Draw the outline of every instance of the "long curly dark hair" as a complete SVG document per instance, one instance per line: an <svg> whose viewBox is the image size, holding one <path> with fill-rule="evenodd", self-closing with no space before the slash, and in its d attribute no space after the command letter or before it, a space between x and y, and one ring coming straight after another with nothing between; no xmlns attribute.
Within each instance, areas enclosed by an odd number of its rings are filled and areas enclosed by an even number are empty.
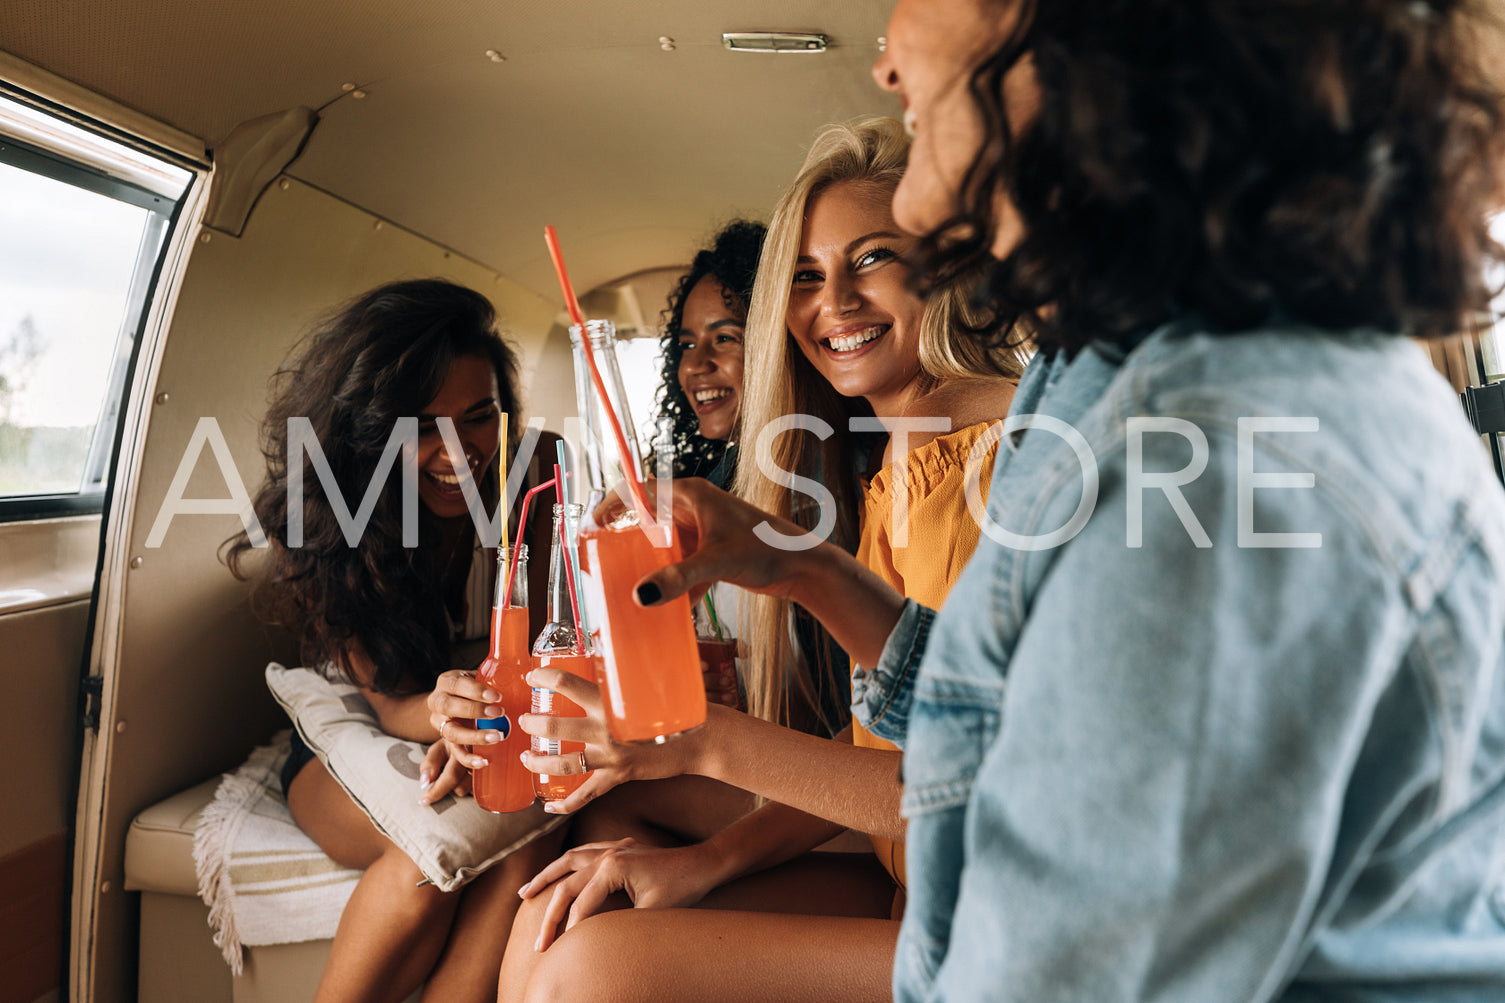
<svg viewBox="0 0 1505 1003"><path fill-rule="evenodd" d="M1478 50L1483 5L1453 0L1020 0L1012 35L974 74L970 85L988 137L964 181L959 214L925 241L929 270L935 276L981 269L997 321L981 334L1000 336L1022 318L1040 343L1073 350L1095 338L1123 341L1181 312L1194 312L1215 330L1239 331L1279 318L1336 330L1369 327L1427 337L1457 332L1464 317L1488 304L1485 265L1502 254L1487 232L1486 216L1505 158L1502 97ZM1041 92L1038 116L1013 135L1004 110L1004 76L1022 61L1030 62ZM1023 217L1023 241L998 262L988 254L994 232L994 191L1007 191Z"/></svg>
<svg viewBox="0 0 1505 1003"><path fill-rule="evenodd" d="M678 371L683 352L679 342L685 304L690 293L703 278L710 276L721 284L727 308L745 318L753 287L766 228L763 223L736 219L718 232L711 245L696 254L689 270L674 287L662 316L665 320L661 341L663 357L662 384L659 393L659 416L672 419L675 476L704 476L720 462L730 445L727 441L708 440L699 434L699 423L692 406L679 381Z"/></svg>
<svg viewBox="0 0 1505 1003"><path fill-rule="evenodd" d="M254 500L254 510L272 546L252 596L261 618L297 631L306 665L333 663L348 671L347 651L357 641L375 666L374 688L383 693L420 692L446 669L450 632L441 573L428 550L438 541L439 523L420 505L419 548L403 547L400 477L393 466L357 547L349 546L310 458L303 457L303 544L288 547L288 418L308 417L348 507L353 511L373 477L398 418L415 416L437 395L455 359L471 355L487 358L495 371L502 409L511 415L509 453L514 451L519 409L516 354L498 335L493 307L483 295L450 282L430 279L392 283L369 291L327 318L272 378L271 400L261 433L268 478ZM244 532L226 541L225 560L237 578L249 577L244 563L253 545ZM489 509L497 498L493 476L480 476Z"/></svg>

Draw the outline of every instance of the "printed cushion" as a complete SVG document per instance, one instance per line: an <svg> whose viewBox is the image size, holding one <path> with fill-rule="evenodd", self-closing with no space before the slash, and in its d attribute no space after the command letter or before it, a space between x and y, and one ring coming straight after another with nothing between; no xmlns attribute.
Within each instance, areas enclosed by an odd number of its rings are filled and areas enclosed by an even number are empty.
<svg viewBox="0 0 1505 1003"><path fill-rule="evenodd" d="M540 802L523 811L498 815L483 811L470 797L458 798L451 794L425 807L417 802L419 769L427 749L423 744L394 737L381 730L374 712L358 688L331 671L330 675L306 668L289 668L273 662L266 669L267 684L303 738L331 774L378 829L409 855L427 879L444 891L454 890L536 837L562 823L565 819L543 813Z"/></svg>

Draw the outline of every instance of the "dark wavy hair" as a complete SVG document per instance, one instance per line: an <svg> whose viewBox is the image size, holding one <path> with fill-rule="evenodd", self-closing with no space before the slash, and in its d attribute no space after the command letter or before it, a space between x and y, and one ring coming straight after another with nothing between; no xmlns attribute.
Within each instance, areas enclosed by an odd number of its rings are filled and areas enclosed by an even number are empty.
<svg viewBox="0 0 1505 1003"><path fill-rule="evenodd" d="M1486 264L1501 255L1485 224L1505 157L1500 86L1488 78L1479 46L1483 14L1456 0L1020 0L1012 35L976 70L970 85L987 137L963 184L958 214L924 242L929 273L940 277L980 269L997 322L982 334L1002 337L1016 319L1033 326L1038 342L1073 350L1098 337L1121 343L1183 311L1195 313L1214 330L1239 331L1281 318L1336 330L1369 327L1421 336L1455 333L1466 316L1487 305ZM1004 111L1003 77L1023 60L1032 62L1041 95L1037 116L1013 135ZM988 253L995 227L993 192L1008 192L1023 218L1024 239L997 262Z"/></svg>
<svg viewBox="0 0 1505 1003"><path fill-rule="evenodd" d="M302 342L272 379L271 399L261 433L268 478L255 497L254 510L271 544L270 556L257 578L252 600L263 620L296 630L306 665L333 663L349 671L345 653L357 641L375 666L374 688L383 693L421 692L446 668L450 633L443 583L425 551L437 542L438 522L420 505L420 548L403 547L400 477L389 475L357 547L349 546L310 458L303 457L303 544L288 547L288 418L308 417L348 507L353 511L370 483L398 418L415 416L438 393L455 359L472 355L488 358L496 374L501 409L511 414L509 454L520 427L516 353L498 335L493 305L480 294L444 280L400 281L371 290L339 309ZM225 561L237 578L249 577L244 562L252 546L244 531L225 543ZM494 477L480 477L489 507L496 500Z"/></svg>
<svg viewBox="0 0 1505 1003"><path fill-rule="evenodd" d="M735 220L720 230L709 246L696 253L689 270L674 287L664 311L664 333L661 337L663 359L661 387L659 393L659 415L672 420L676 476L704 476L720 462L729 447L729 442L706 439L699 434L699 423L692 406L679 381L678 371L683 352L678 340L682 328L685 303L690 293L703 278L712 277L723 287L723 297L728 309L745 318L753 287L766 228L765 224L744 220Z"/></svg>

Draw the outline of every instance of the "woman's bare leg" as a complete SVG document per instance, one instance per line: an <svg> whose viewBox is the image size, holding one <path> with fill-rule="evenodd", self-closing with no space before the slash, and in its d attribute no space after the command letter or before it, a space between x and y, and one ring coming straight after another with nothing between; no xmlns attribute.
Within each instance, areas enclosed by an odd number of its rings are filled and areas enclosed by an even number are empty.
<svg viewBox="0 0 1505 1003"><path fill-rule="evenodd" d="M654 945L654 937L672 935L656 926L659 917L684 913L690 919L674 921L695 927L696 917L707 920L706 936L695 935L689 942L706 970L698 980L687 981L683 996L669 995L667 999L734 999L726 983L732 976L722 964L729 951L716 937L732 935L738 967L768 963L770 978L788 966L775 949L752 944L752 936L735 933L750 912L766 914L755 928L766 933L780 928L779 921L806 920L788 928L799 937L818 937L818 943L804 953L817 960L846 952L844 928L823 925L855 921L854 935L877 935L880 994L863 998L886 998L898 923L889 921L895 893L894 883L872 854L810 853L771 869L733 881L709 894L695 910L630 910L631 902L623 895L611 896L607 909L624 911L627 933L609 926L607 943L595 943L597 924L608 912L584 921L541 954L534 949L549 897L546 891L526 901L518 912L503 962L497 993L500 1003L548 998L562 980L601 985L589 990L576 987L587 1000L597 990L612 1000L613 985L622 974L616 954L595 951L680 950L673 940ZM760 994L776 987L750 968L737 978L751 978L748 999L780 999ZM658 958L622 960L632 970L657 968ZM578 972L571 972L576 955L593 956L596 962ZM641 946L629 943L639 917L646 921ZM643 990L662 991L664 986L645 981ZM682 958L675 964L693 966L697 961ZM816 992L812 999L840 999ZM556 955L570 937L572 947ZM887 926L862 926L879 920ZM864 948L863 960L874 961ZM868 984L860 980L852 984L860 988Z"/></svg>
<svg viewBox="0 0 1505 1003"><path fill-rule="evenodd" d="M687 775L667 779L627 783L591 802L572 819L565 844L571 846L630 837L650 846L675 846L708 838L751 810L755 799L745 791L705 777ZM498 1000L520 1000L539 955L534 949L548 897L545 893L521 903L510 930L497 983ZM631 906L624 896L619 901L614 908Z"/></svg>
<svg viewBox="0 0 1505 1003"><path fill-rule="evenodd" d="M528 1003L664 1003L674 1002L765 1003L770 1000L817 1003L888 1000L899 924L892 920L692 909L615 911L594 916L578 925L545 952L523 998Z"/></svg>
<svg viewBox="0 0 1505 1003"><path fill-rule="evenodd" d="M316 1003L401 1001L415 991L431 971L447 938L460 895L443 893L430 884L419 886L422 875L417 866L376 828L316 759L300 771L288 789L288 807L299 826L338 864L365 871L343 912L315 998Z"/></svg>
<svg viewBox="0 0 1505 1003"><path fill-rule="evenodd" d="M463 1003L495 1000L504 947L521 903L517 890L560 853L565 827L560 826L527 844L466 885L443 952L424 988L423 1000L438 1003Z"/></svg>

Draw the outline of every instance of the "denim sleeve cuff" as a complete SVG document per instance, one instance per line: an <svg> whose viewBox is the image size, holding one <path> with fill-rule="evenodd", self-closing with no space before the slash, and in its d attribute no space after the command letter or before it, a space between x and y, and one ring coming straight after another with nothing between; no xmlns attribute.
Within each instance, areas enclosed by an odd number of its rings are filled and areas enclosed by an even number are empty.
<svg viewBox="0 0 1505 1003"><path fill-rule="evenodd" d="M913 692L913 684L919 663L924 653L935 611L906 599L903 612L887 640L878 663L873 669L854 667L852 674L852 700L854 717L873 735L903 747Z"/></svg>

